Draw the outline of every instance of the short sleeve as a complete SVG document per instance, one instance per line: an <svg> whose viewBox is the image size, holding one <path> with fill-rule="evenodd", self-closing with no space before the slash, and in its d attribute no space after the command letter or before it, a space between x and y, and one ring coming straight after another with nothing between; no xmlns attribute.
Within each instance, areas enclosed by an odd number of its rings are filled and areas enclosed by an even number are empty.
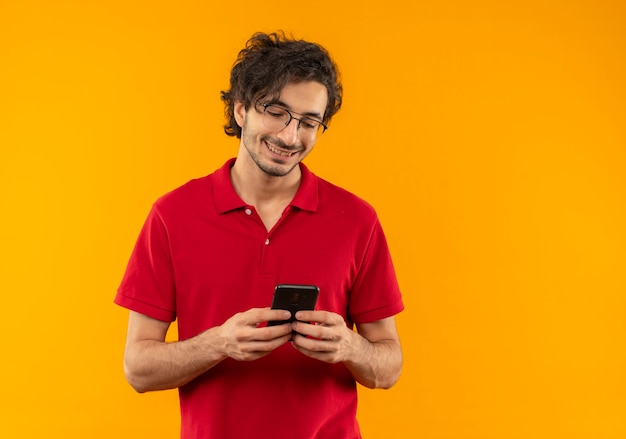
<svg viewBox="0 0 626 439"><path fill-rule="evenodd" d="M121 306L156 319L170 322L176 320L175 291L174 273L167 230L157 209L154 205L143 226L130 258L127 268L117 292L114 302Z"/></svg>
<svg viewBox="0 0 626 439"><path fill-rule="evenodd" d="M354 283L350 303L350 314L354 323L369 323L395 315L404 309L400 290L385 236L380 222L376 220L371 230L367 247L360 267Z"/></svg>

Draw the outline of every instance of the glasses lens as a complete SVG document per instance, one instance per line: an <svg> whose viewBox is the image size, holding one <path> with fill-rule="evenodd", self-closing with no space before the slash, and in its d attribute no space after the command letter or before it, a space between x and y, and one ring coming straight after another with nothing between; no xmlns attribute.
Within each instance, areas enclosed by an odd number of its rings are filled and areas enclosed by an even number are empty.
<svg viewBox="0 0 626 439"><path fill-rule="evenodd" d="M285 128L290 123L292 118L290 114L286 109L273 105L263 105L261 109L263 116L262 120L265 127L274 131L279 131ZM304 140L310 140L323 133L324 129L323 125L317 120L306 117L296 118L299 122L299 126L298 133L300 138Z"/></svg>
<svg viewBox="0 0 626 439"><path fill-rule="evenodd" d="M264 107L263 116L263 122L266 127L273 130L281 130L287 125L290 120L290 115L286 110L276 106L272 105L268 105Z"/></svg>
<svg viewBox="0 0 626 439"><path fill-rule="evenodd" d="M300 133L301 137L305 136L312 139L320 135L323 131L323 127L319 121L305 117L302 117L300 124Z"/></svg>

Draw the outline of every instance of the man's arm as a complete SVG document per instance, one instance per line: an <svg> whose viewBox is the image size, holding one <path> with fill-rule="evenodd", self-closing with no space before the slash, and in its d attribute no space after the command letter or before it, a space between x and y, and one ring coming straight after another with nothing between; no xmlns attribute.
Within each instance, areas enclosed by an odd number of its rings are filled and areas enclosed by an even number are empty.
<svg viewBox="0 0 626 439"><path fill-rule="evenodd" d="M295 315L301 321L293 323L293 330L303 335L296 335L293 340L294 347L307 356L331 363L343 362L358 382L369 388L390 388L398 381L401 372L403 360L401 347L394 317L390 317L370 323L358 324L356 333L347 327L342 317L334 313L323 311L301 311ZM303 322L314 322L314 325ZM302 336L307 334L310 338Z"/></svg>
<svg viewBox="0 0 626 439"><path fill-rule="evenodd" d="M261 322L287 319L291 314L287 311L267 309L254 309L234 315L222 325L214 327L192 338L182 341L167 343L165 337L170 324L132 311L129 318L127 339L124 357L124 368L127 380L135 390L141 393L148 391L169 389L182 386L213 367L224 359L229 357L240 361L251 361L263 357L289 340L291 336L291 326L287 324L273 327L258 327Z"/></svg>

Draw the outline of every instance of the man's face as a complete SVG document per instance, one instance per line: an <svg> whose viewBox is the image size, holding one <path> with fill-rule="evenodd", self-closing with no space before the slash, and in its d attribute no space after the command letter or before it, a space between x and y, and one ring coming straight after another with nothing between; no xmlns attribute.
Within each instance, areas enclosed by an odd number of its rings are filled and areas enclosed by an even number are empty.
<svg viewBox="0 0 626 439"><path fill-rule="evenodd" d="M246 112L241 103L237 102L235 106L235 113L237 121L242 128L241 145L260 170L270 176L281 177L290 173L312 150L316 140L316 136L311 134L303 124L298 129L298 120L292 119L287 126L281 125L275 128L268 128L267 119L274 117L269 109L265 112L263 107L253 103ZM270 102L261 102L267 104L274 104L276 108L288 110L294 117L299 119L305 117L322 121L327 102L327 88L318 82L301 82L285 85L278 98Z"/></svg>

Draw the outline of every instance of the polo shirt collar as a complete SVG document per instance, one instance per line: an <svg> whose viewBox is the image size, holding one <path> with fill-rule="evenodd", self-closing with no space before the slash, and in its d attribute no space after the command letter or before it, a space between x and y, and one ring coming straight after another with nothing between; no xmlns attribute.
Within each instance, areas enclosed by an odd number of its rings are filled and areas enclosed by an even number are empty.
<svg viewBox="0 0 626 439"><path fill-rule="evenodd" d="M302 177L300 185L296 194L290 205L306 211L315 212L318 206L318 179L303 163L299 163Z"/></svg>
<svg viewBox="0 0 626 439"><path fill-rule="evenodd" d="M230 170L236 159L232 158L227 161L223 166L214 172L214 199L217 210L220 214L241 208L246 207L246 205L237 194L232 184L230 174ZM302 176L300 186L296 194L290 205L300 209L315 212L318 205L318 184L317 177L302 163L299 164Z"/></svg>

